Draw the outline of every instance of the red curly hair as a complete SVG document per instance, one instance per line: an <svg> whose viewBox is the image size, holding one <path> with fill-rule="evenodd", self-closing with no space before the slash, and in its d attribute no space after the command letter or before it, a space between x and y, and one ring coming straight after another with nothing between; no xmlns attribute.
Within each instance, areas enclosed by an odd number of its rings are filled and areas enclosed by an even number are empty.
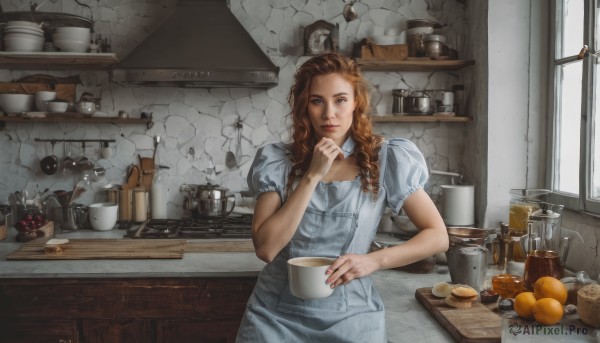
<svg viewBox="0 0 600 343"><path fill-rule="evenodd" d="M310 82L314 76L334 73L338 73L353 85L356 104L349 135L356 142L354 153L357 161L363 192L371 191L375 196L379 190L379 168L378 153L384 138L372 134L372 125L368 113L370 109L369 90L368 86L362 75L358 66L353 60L337 53L326 53L312 58L303 64L296 72L294 84L291 89L288 99L291 108L292 126L291 131L292 141L291 146L292 158L292 165L287 184L287 193L291 192L291 187L297 175L301 175L305 173L311 162L315 144L317 143L315 134L308 114L309 94Z"/></svg>

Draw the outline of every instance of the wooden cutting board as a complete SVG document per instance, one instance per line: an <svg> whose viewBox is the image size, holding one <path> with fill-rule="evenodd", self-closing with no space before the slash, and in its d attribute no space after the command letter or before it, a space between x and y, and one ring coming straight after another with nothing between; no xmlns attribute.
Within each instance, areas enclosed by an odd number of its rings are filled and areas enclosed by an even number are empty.
<svg viewBox="0 0 600 343"><path fill-rule="evenodd" d="M27 243L6 257L7 260L69 260L102 259L182 259L185 248L186 240L162 239L141 239L137 240L121 239L71 239L62 253L53 254L44 252L44 246L47 239L38 239Z"/></svg>
<svg viewBox="0 0 600 343"><path fill-rule="evenodd" d="M468 309L456 309L445 304L444 299L433 296L431 292L431 287L426 288L420 288L416 290L415 295L416 299L423 305L458 342L501 342L501 317L485 306L478 301L473 302L472 307Z"/></svg>
<svg viewBox="0 0 600 343"><path fill-rule="evenodd" d="M185 250L186 252L201 253L224 252L255 252L254 246L251 239L246 240L226 241L203 240L205 241L189 241L186 243Z"/></svg>

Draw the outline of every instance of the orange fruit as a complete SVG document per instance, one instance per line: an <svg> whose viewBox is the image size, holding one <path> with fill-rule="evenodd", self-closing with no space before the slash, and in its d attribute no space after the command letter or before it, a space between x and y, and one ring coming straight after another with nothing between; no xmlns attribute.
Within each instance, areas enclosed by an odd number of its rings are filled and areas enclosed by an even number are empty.
<svg viewBox="0 0 600 343"><path fill-rule="evenodd" d="M562 306L566 303L568 293L565 285L559 280L553 277L546 276L540 278L535 282L534 287L534 294L536 299L551 298L559 301Z"/></svg>
<svg viewBox="0 0 600 343"><path fill-rule="evenodd" d="M558 300L551 298L544 298L537 300L533 306L532 311L534 319L539 323L543 325L553 325L558 323L562 319L564 311L562 304Z"/></svg>
<svg viewBox="0 0 600 343"><path fill-rule="evenodd" d="M518 315L522 318L529 319L533 319L533 312L532 314L533 307L536 302L536 299L533 292L522 292L515 297L514 304L514 309Z"/></svg>

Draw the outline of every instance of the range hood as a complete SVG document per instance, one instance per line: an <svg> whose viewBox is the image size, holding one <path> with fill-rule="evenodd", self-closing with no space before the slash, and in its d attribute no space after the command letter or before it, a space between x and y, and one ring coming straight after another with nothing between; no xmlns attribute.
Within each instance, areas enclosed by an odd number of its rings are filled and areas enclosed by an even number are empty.
<svg viewBox="0 0 600 343"><path fill-rule="evenodd" d="M157 28L120 63L113 67L111 74L111 81L126 85L210 88L215 87L244 87L267 88L277 85L279 70L262 50L229 9L226 0L180 0L173 10Z"/></svg>

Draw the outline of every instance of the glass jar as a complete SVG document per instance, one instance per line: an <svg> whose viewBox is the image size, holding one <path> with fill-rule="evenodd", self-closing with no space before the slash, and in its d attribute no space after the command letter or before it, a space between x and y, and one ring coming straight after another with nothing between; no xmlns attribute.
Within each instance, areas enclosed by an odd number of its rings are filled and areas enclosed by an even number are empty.
<svg viewBox="0 0 600 343"><path fill-rule="evenodd" d="M542 189L511 189L510 191L511 197L509 211L509 230L511 236L522 236L527 234L527 223L531 214L540 209L539 202L546 201L548 196L551 192L550 190Z"/></svg>

